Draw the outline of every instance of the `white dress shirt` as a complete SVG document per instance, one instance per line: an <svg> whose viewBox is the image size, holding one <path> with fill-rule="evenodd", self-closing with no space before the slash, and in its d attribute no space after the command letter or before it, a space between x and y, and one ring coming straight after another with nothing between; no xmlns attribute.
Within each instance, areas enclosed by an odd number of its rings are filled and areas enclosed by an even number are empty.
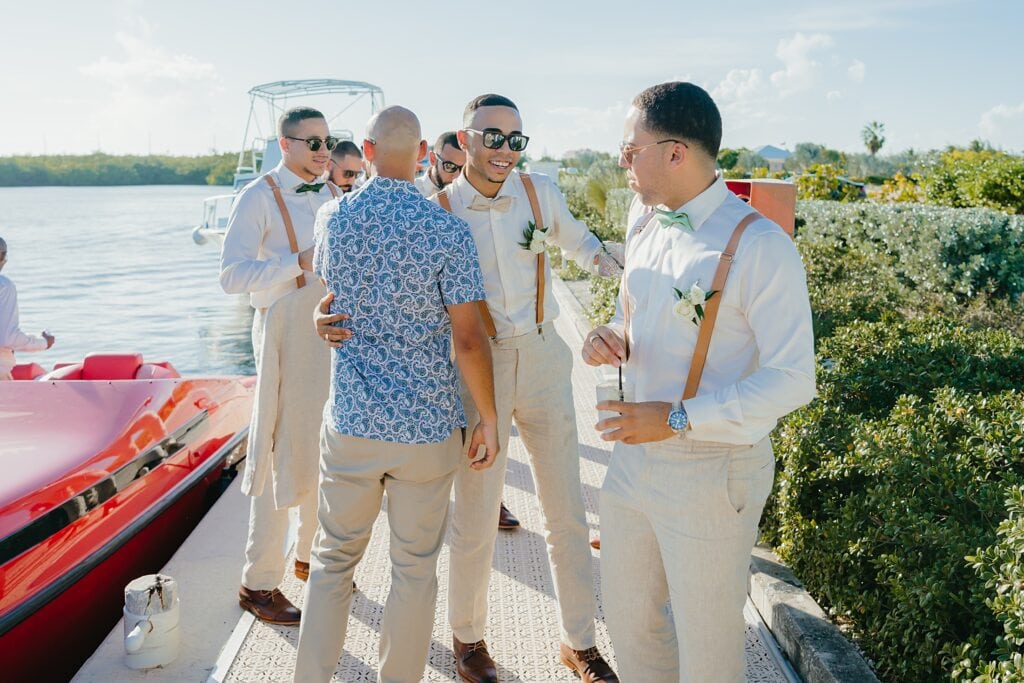
<svg viewBox="0 0 1024 683"><path fill-rule="evenodd" d="M518 244L524 241L523 231L534 218L528 196L519 173L514 170L502 185L495 199L510 197L512 202L507 211L468 209L474 197L483 197L461 174L448 186L453 213L468 223L478 251L488 306L499 338L517 336L536 330L536 255ZM600 241L584 224L573 217L557 185L545 174L530 174L535 187L547 235L547 243L560 247L565 255L589 272L597 272L593 262L601 247ZM551 290L550 264L545 258L544 321L552 321L559 315L559 309Z"/></svg>
<svg viewBox="0 0 1024 683"><path fill-rule="evenodd" d="M253 308L266 308L296 288L295 278L303 272L298 263L298 254L291 252L283 219L272 190L261 175L242 190L232 209L222 250L220 281L223 290L230 294L249 293ZM314 222L318 208L334 197L326 185L317 192L296 193L295 189L306 182L285 167L282 161L270 174L280 188L294 228L298 250L302 251L313 246ZM307 279L316 277L312 272L306 272Z"/></svg>
<svg viewBox="0 0 1024 683"><path fill-rule="evenodd" d="M414 184L416 188L424 197L429 198L441 190L439 189L430 176L429 168L428 171L418 176L414 180Z"/></svg>
<svg viewBox="0 0 1024 683"><path fill-rule="evenodd" d="M0 377L10 372L16 363L15 356L15 351L40 351L47 349L47 341L44 337L23 333L20 328L16 286L7 276L0 275Z"/></svg>
<svg viewBox="0 0 1024 683"><path fill-rule="evenodd" d="M804 268L793 241L773 222L760 218L749 225L740 241L722 298L697 396L683 402L691 427L684 438L735 444L755 444L770 433L779 418L815 398L815 362L810 308ZM646 212L637 198L631 205L626 250L625 286L630 300L630 359L624 367L624 380L634 387L636 401L678 401L682 397L699 329L690 319L677 319L672 312L677 299L673 287L687 293L695 282L709 291L720 256L738 222L752 210L729 190L720 176L708 189L677 210L687 212L694 231L675 226L663 227L655 217L638 235L635 230ZM612 325L621 335L623 324L622 291Z"/></svg>

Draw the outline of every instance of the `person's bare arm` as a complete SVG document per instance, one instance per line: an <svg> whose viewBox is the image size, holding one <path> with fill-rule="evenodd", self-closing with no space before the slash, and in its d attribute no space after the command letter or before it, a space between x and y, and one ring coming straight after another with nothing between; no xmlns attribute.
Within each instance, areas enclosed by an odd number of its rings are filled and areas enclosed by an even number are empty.
<svg viewBox="0 0 1024 683"><path fill-rule="evenodd" d="M493 368L489 342L475 301L447 306L452 326L455 357L464 381L480 415L480 423L473 428L468 454L471 459L476 457L480 445L486 445L486 456L472 463L471 468L479 470L492 466L498 452L497 420L494 393Z"/></svg>

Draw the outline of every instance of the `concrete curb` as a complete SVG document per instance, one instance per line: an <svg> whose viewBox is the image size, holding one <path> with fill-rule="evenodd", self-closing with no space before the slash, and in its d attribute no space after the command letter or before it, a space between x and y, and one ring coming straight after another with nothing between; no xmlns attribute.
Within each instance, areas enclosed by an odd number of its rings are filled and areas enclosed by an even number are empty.
<svg viewBox="0 0 1024 683"><path fill-rule="evenodd" d="M748 585L748 594L765 624L804 683L878 683L878 679L859 652L829 619L792 573L768 547L756 546L752 554ZM553 291L565 315L569 316L583 338L592 328L583 311L583 305L568 286L556 276L552 281Z"/></svg>

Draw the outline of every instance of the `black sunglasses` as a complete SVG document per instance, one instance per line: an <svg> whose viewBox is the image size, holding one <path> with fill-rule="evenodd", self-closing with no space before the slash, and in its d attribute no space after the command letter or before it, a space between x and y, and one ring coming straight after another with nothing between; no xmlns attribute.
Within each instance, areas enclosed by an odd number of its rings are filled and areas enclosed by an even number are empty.
<svg viewBox="0 0 1024 683"><path fill-rule="evenodd" d="M299 138L291 136L284 136L285 138L306 143L310 151L314 152L319 151L321 145L325 145L328 151L333 151L340 141L337 138L330 136L323 140L315 137L311 138Z"/></svg>
<svg viewBox="0 0 1024 683"><path fill-rule="evenodd" d="M474 129L465 129L466 131L481 134L484 147L491 149L500 149L507 140L510 151L519 152L524 151L530 138L520 133L513 133L506 135L499 130L493 129L478 130Z"/></svg>
<svg viewBox="0 0 1024 683"><path fill-rule="evenodd" d="M355 178L363 175L363 171L345 169L340 171L343 178L348 179Z"/></svg>
<svg viewBox="0 0 1024 683"><path fill-rule="evenodd" d="M462 170L464 165L459 165L452 162L444 159L437 155L438 164L440 165L441 169L448 173L456 173Z"/></svg>

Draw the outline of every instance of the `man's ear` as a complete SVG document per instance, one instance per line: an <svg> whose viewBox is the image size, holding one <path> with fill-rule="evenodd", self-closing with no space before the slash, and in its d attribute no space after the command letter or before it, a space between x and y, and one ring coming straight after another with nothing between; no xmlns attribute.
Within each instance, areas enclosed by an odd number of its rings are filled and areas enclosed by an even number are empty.
<svg viewBox="0 0 1024 683"><path fill-rule="evenodd" d="M468 152L468 135L465 130L458 130L456 134L459 145L460 148Z"/></svg>
<svg viewBox="0 0 1024 683"><path fill-rule="evenodd" d="M429 151L429 162L431 166L435 166L437 162L437 157L435 153L436 152L431 151L430 153Z"/></svg>
<svg viewBox="0 0 1024 683"><path fill-rule="evenodd" d="M428 146L426 140L421 140L419 146L417 161L424 158L427 154ZM433 162L433 158L434 156L433 152L430 152L431 162Z"/></svg>
<svg viewBox="0 0 1024 683"><path fill-rule="evenodd" d="M373 144L364 139L362 146L363 156L364 162L368 163L372 161L373 158L374 146Z"/></svg>
<svg viewBox="0 0 1024 683"><path fill-rule="evenodd" d="M287 153L290 145L292 141L287 137L283 136L279 136L278 141L279 141L279 145L283 154Z"/></svg>

